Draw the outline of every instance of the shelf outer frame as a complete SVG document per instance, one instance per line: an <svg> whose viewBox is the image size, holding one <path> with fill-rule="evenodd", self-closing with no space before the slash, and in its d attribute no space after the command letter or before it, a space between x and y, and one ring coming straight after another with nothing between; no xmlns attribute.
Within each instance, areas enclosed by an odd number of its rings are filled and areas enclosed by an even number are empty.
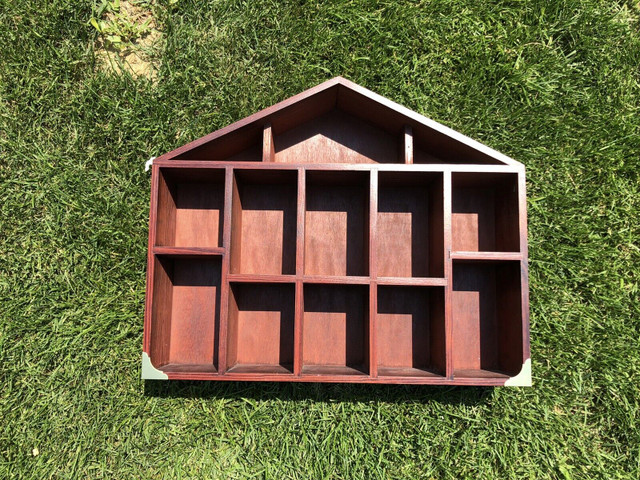
<svg viewBox="0 0 640 480"><path fill-rule="evenodd" d="M151 188L142 364L142 379L348 383L501 386L531 386L531 370L529 332L529 300L525 170L522 164L461 134L340 77L324 83L161 156L152 162ZM452 274L454 261L489 262L502 261L519 262L521 278L522 370L515 376L479 371L476 376L459 377L454 375L452 360ZM153 310L155 259L160 256L191 258L218 256L222 258L221 275L220 318L218 340L217 371L163 371L161 366L153 366L154 347ZM378 187L378 172L433 172L443 175L444 272L442 278L410 278L378 277L376 251ZM336 101L352 105L360 100L368 102L369 113L379 108L388 110L396 119L400 116L406 122L398 134L398 156L395 163L330 164L312 163L277 163L275 142L279 126L271 121L299 110L297 102L321 102L331 98L335 109ZM295 275L230 274L231 231L233 220L234 186L234 173L243 169L260 170L296 170L298 181L296 219ZM304 274L306 173L325 169L334 172L365 172L369 174L368 275L360 277L342 277ZM446 368L442 376L379 376L377 371L376 318L378 285L418 286L444 288L444 320ZM252 373L234 373L227 369L227 331L230 282L289 283L294 285L295 297L293 372L289 374ZM302 362L304 287L310 284L345 284L369 286L369 373L360 375L326 375L304 374ZM459 172L476 173L517 174L519 252L452 252L452 175ZM222 245L212 248L157 246L158 202L161 170L197 169L225 170ZM192 153L210 142L219 142L224 137L236 141L242 133L254 130L259 133L261 156L254 161L201 159ZM462 157L448 162L424 163L424 154L416 142L425 131L459 144ZM472 152L496 163L464 163L464 152ZM189 161L178 157L188 155Z"/></svg>
<svg viewBox="0 0 640 480"><path fill-rule="evenodd" d="M143 342L143 379L306 382L459 385L498 386L525 386L531 384L531 370L529 352L529 309L527 257L525 172L522 166L446 164L370 164L360 165L284 164L256 162L240 162L236 163L202 160L166 160L155 162L152 168L152 193L151 197L145 323ZM500 374L490 377L457 377L453 376L451 333L452 328L451 309L451 284L452 264L454 260L469 261L517 261L521 264L522 328L523 367L521 373L513 377ZM191 257L218 255L222 256L222 272L218 372L165 372L153 365L151 359L151 316L153 293L154 260L156 255L183 255ZM397 278L377 277L375 250L378 175L379 171L408 172L438 172L443 174L444 240L444 278ZM232 185L234 170L263 169L293 170L298 172L298 190L296 260L296 275L242 275L229 273L229 255L233 198ZM304 276L304 188L306 172L310 170L355 171L368 171L370 175L369 219L370 223L369 256L369 275L364 277ZM381 377L377 375L375 325L377 285L406 285L441 286L445 288L445 328L446 372L444 376L405 377L399 376ZM270 283L293 283L295 287L294 367L293 374L234 373L226 370L226 349L229 283L239 281ZM369 285L370 328L369 333L369 375L310 375L302 373L302 332L303 292L304 284L360 284ZM514 173L518 175L518 184L520 252L455 252L451 250L451 179L454 172L499 173ZM197 168L225 169L225 198L223 236L223 246L213 248L163 247L155 245L155 240L158 210L158 180L161 168Z"/></svg>

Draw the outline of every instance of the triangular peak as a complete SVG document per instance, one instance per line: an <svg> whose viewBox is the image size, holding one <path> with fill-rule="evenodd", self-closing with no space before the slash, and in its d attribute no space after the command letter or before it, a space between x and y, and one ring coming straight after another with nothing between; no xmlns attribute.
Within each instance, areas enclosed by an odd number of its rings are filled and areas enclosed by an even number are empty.
<svg viewBox="0 0 640 480"><path fill-rule="evenodd" d="M376 163L432 163L508 165L520 165L516 161L457 132L340 77L337 77L166 154L161 159L215 160L228 161L335 164Z"/></svg>

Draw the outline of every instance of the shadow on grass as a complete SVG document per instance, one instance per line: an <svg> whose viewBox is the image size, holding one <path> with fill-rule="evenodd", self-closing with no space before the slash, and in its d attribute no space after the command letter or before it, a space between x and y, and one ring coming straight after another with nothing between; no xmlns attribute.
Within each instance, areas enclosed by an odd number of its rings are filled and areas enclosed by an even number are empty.
<svg viewBox="0 0 640 480"><path fill-rule="evenodd" d="M264 382L215 382L175 381L170 382L158 381L145 381L144 396L162 398L204 398L217 399L226 398L230 399L247 398L258 400L272 400L276 399L288 401L303 400L310 400L318 402L332 401L357 402L426 403L433 402L456 405L474 405L486 403L493 396L493 387L439 386L336 384L307 384Z"/></svg>

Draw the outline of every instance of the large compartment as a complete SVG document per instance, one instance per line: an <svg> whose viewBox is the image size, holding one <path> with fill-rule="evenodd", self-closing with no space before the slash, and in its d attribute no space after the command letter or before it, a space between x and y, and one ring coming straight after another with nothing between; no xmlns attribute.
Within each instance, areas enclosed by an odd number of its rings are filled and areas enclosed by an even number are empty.
<svg viewBox="0 0 640 480"><path fill-rule="evenodd" d="M441 173L389 172L379 172L379 181L377 221L377 274L381 277L444 277L444 237L443 178Z"/></svg>
<svg viewBox="0 0 640 480"><path fill-rule="evenodd" d="M165 371L188 371L215 372L217 363L217 340L219 328L220 308L220 279L221 262L220 257L188 258L169 256L156 257L153 282L154 294L152 321L152 342L151 361L158 367Z"/></svg>
<svg viewBox="0 0 640 480"><path fill-rule="evenodd" d="M456 261L453 266L453 285L452 308L453 334L452 340L454 376L465 377L509 376L517 374L522 367L523 353L522 316L522 298L520 262L513 261L464 262Z"/></svg>
<svg viewBox="0 0 640 480"><path fill-rule="evenodd" d="M341 276L368 276L369 267L369 172L323 171L307 171L306 194L304 264L304 273L308 275Z"/></svg>
<svg viewBox="0 0 640 480"><path fill-rule="evenodd" d="M229 373L293 373L295 289L293 284L233 283L230 289L227 355L227 365Z"/></svg>
<svg viewBox="0 0 640 480"><path fill-rule="evenodd" d="M444 287L410 287L378 286L376 328L378 376L416 376L445 375L446 368Z"/></svg>
<svg viewBox="0 0 640 480"><path fill-rule="evenodd" d="M232 199L231 252L231 272L247 274L295 274L296 265L297 174L295 170L235 170Z"/></svg>
<svg viewBox="0 0 640 480"><path fill-rule="evenodd" d="M302 349L303 359L302 373L318 375L363 375L369 372L369 287L360 285L334 285L304 284L304 309L302 325L303 337Z"/></svg>

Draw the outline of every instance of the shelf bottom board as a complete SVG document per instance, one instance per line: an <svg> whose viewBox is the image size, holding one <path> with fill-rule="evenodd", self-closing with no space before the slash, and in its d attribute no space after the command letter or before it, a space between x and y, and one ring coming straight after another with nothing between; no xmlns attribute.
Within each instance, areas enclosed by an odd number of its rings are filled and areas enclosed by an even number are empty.
<svg viewBox="0 0 640 480"><path fill-rule="evenodd" d="M159 369L165 373L212 373L214 374L218 372L213 364L167 364L159 368Z"/></svg>
<svg viewBox="0 0 640 480"><path fill-rule="evenodd" d="M378 377L392 377L396 376L403 377L442 377L444 376L429 370L422 369L410 367L386 367L378 366Z"/></svg>
<svg viewBox="0 0 640 480"><path fill-rule="evenodd" d="M284 374L293 375L293 365L282 365L260 364L237 364L227 369L227 373L232 374Z"/></svg>
<svg viewBox="0 0 640 480"><path fill-rule="evenodd" d="M363 367L355 367L339 365L307 365L302 367L302 375L320 375L324 376L335 375L346 375L367 376L368 374Z"/></svg>
<svg viewBox="0 0 640 480"><path fill-rule="evenodd" d="M459 369L454 371L454 378L486 378L507 379L511 376L502 372L484 369Z"/></svg>

